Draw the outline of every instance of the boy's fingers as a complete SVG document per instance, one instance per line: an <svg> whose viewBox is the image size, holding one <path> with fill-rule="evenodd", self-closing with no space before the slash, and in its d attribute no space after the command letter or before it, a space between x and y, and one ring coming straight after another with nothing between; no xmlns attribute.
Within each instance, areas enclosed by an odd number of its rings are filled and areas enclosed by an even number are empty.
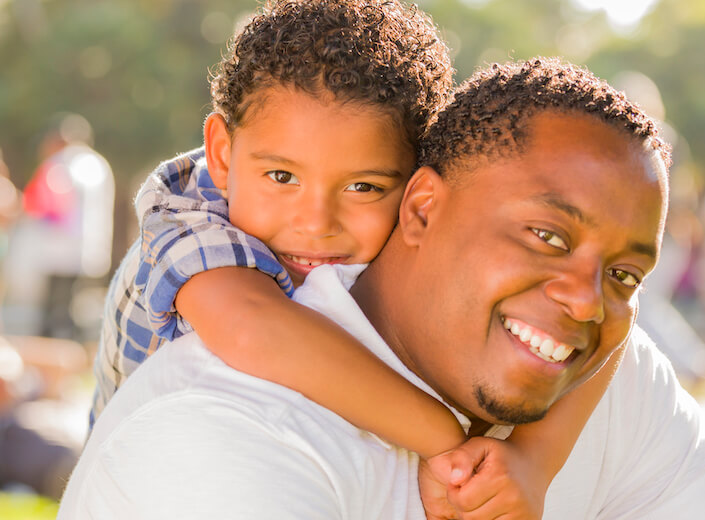
<svg viewBox="0 0 705 520"><path fill-rule="evenodd" d="M447 494L448 500L453 507L463 512L470 512L478 510L491 501L497 495L497 490L492 488L479 480L476 481L474 476L465 485L458 487L457 486L449 487Z"/></svg>
<svg viewBox="0 0 705 520"><path fill-rule="evenodd" d="M447 493L448 499L454 507L467 512L479 509L492 501L498 506L505 504L505 509L518 502L518 489L510 479L502 466L495 464L491 458L486 458L475 468L475 472L462 486L449 486Z"/></svg>
<svg viewBox="0 0 705 520"><path fill-rule="evenodd" d="M488 476L484 479L479 475L474 475L467 484L461 487L455 487L448 490L448 500L457 509L462 512L461 516L462 520L483 520L498 519L505 520L539 520L541 516L534 513L527 503L522 500L517 488L499 477Z"/></svg>
<svg viewBox="0 0 705 520"><path fill-rule="evenodd" d="M500 520L519 519L526 520L519 516L515 516L512 511L502 507L501 505L497 504L495 500L490 500L475 510L461 513L459 517L460 520Z"/></svg>
<svg viewBox="0 0 705 520"><path fill-rule="evenodd" d="M466 483L473 475L479 471L482 464L489 453L489 445L480 438L473 438L450 453L450 461L452 468L450 475L450 483L456 486L460 486Z"/></svg>

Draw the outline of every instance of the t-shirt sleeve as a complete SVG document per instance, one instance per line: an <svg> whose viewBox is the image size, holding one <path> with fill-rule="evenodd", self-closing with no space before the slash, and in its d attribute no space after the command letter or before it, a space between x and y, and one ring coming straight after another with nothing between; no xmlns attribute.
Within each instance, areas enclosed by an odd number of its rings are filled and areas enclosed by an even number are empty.
<svg viewBox="0 0 705 520"><path fill-rule="evenodd" d="M609 455L619 462L613 485L598 519L674 519L685 520L702 518L705 501L705 420L703 410L679 383L670 362L655 347L643 331L637 329L632 340L632 351L627 354L616 380L618 386L612 390L621 404L613 410L619 417L613 416Z"/></svg>
<svg viewBox="0 0 705 520"><path fill-rule="evenodd" d="M137 290L142 293L151 326L158 336L171 340L192 329L177 313L174 304L176 293L194 274L221 267L237 266L257 269L275 279L286 294L292 296L293 286L287 273L264 243L231 225L227 202L208 176L203 147L159 166L149 177L138 193L135 203L140 225L141 240L140 259L135 282Z"/></svg>

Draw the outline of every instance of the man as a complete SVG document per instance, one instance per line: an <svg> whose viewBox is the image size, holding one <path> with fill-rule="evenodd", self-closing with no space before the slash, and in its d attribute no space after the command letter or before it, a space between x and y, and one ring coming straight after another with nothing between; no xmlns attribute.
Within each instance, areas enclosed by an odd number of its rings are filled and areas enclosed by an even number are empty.
<svg viewBox="0 0 705 520"><path fill-rule="evenodd" d="M400 210L399 224L381 254L355 282L360 267L324 266L311 274L295 297L342 325L397 371L471 420L471 432L484 433L492 423L509 424L538 420L564 394L591 376L630 334L636 314L638 288L658 258L666 209L668 148L658 139L652 122L622 96L586 72L551 60L535 60L522 65L497 66L474 75L434 124L422 149L421 167L409 182ZM60 518L162 517L175 518L424 518L416 478L417 456L387 444L286 388L231 370L204 349L192 335L158 351L120 390L99 420L64 497ZM547 495L544 518L697 518L705 490L705 430L695 402L680 388L669 365L638 330L633 332L617 375Z"/></svg>

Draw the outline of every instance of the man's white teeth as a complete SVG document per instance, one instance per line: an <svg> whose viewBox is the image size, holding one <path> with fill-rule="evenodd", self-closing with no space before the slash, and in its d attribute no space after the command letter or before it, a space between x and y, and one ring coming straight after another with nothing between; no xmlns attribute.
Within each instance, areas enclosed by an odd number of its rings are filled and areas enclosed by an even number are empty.
<svg viewBox="0 0 705 520"><path fill-rule="evenodd" d="M551 339L547 339L542 342L541 343L539 347L539 351L546 356L551 356L555 353L554 343Z"/></svg>
<svg viewBox="0 0 705 520"><path fill-rule="evenodd" d="M566 359L571 352L572 352L572 348L570 349L566 348L565 346L561 344L555 349L552 355L555 359L562 360Z"/></svg>
<svg viewBox="0 0 705 520"><path fill-rule="evenodd" d="M573 352L574 348L563 344L554 342L551 338L545 338L535 332L531 327L522 325L505 317L503 325L509 331L530 347L530 351L539 357L550 362L559 362L563 361Z"/></svg>
<svg viewBox="0 0 705 520"><path fill-rule="evenodd" d="M532 337L532 333L530 329L529 328L525 328L520 332L519 337L522 342L526 342L529 341Z"/></svg>

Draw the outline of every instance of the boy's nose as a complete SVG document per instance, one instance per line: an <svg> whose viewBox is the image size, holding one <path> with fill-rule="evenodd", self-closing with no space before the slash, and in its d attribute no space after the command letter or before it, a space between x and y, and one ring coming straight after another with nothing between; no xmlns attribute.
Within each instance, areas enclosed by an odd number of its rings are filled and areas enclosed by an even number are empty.
<svg viewBox="0 0 705 520"><path fill-rule="evenodd" d="M292 222L294 230L298 233L312 239L317 239L335 236L343 230L337 217L337 207L334 201L323 199L319 197L310 197L299 202L301 203Z"/></svg>
<svg viewBox="0 0 705 520"><path fill-rule="evenodd" d="M600 324L604 321L605 313L603 286L604 277L602 268L598 265L563 271L549 281L545 286L546 295L559 304L572 319L579 322L593 322Z"/></svg>

